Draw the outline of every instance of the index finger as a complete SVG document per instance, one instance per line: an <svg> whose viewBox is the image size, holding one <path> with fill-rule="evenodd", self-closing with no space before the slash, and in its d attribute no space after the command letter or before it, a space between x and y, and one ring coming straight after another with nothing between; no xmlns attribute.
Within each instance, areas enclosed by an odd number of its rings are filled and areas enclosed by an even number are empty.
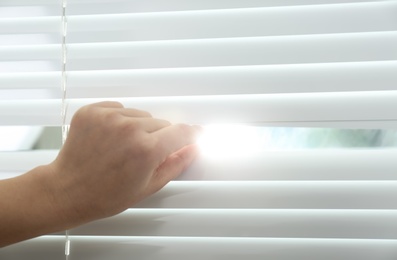
<svg viewBox="0 0 397 260"><path fill-rule="evenodd" d="M179 150L185 146L195 143L202 130L200 126L191 126L184 124L176 124L161 129L157 131L152 133L156 137L157 141L157 146L159 150L159 154L162 156L162 160L166 158L171 154Z"/></svg>
<svg viewBox="0 0 397 260"><path fill-rule="evenodd" d="M88 105L88 106L92 106L100 108L111 109L118 111L121 115L129 117L152 117L152 116L149 112L142 110L131 108L125 107L122 103L115 101L104 101L100 102L94 103Z"/></svg>

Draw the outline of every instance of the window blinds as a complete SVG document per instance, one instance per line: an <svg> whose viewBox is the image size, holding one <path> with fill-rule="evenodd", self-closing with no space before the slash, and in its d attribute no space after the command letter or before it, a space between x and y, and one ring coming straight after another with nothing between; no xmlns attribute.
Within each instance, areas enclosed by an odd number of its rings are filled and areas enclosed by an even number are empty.
<svg viewBox="0 0 397 260"><path fill-rule="evenodd" d="M394 129L397 125L397 1L347 1L334 0L312 1L254 1L203 1L69 0L67 8L67 123L78 108L85 104L105 99L118 100L127 106L148 110L154 115L171 121L205 125L219 123L273 126ZM397 211L396 150L269 150L246 157L216 159L203 156L179 180L172 182L158 193L120 215L83 226L72 230L71 259L362 259L395 259L397 255ZM0 125L61 126L61 30L60 3L47 0L2 0L4 15L17 8L29 12L26 16L0 17L0 36L4 43L0 47L0 91L10 97L0 99ZM1 249L1 259L63 259L64 234L53 234ZM36 165L49 162L56 156L57 151L1 153L0 172L6 177L21 173Z"/></svg>

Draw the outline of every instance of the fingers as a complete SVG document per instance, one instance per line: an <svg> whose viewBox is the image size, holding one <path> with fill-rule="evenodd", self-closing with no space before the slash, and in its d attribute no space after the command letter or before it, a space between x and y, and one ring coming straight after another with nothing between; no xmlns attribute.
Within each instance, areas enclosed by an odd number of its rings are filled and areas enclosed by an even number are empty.
<svg viewBox="0 0 397 260"><path fill-rule="evenodd" d="M90 106L94 106L106 108L121 108L125 107L119 102L113 101L102 101L104 102L99 102L88 105Z"/></svg>
<svg viewBox="0 0 397 260"><path fill-rule="evenodd" d="M199 152L198 146L194 144L190 145L184 147L176 152L170 155L159 167L154 174L152 178L152 184L153 186L149 193L153 193L160 189L164 186L170 181L178 177L182 172L188 168L197 156Z"/></svg>
<svg viewBox="0 0 397 260"><path fill-rule="evenodd" d="M106 109L110 109L112 113L116 113L131 119L138 127L140 129L148 133L152 134L155 141L157 153L161 162L171 154L179 150L184 146L192 144L196 141L197 137L201 131L201 128L197 126L192 126L181 124L172 125L167 121L159 119L153 118L151 114L145 111L130 108L126 108L119 102L107 101L93 104L88 106L92 106Z"/></svg>
<svg viewBox="0 0 397 260"><path fill-rule="evenodd" d="M161 156L163 160L171 154L179 150L185 146L195 143L197 139L201 132L201 127L197 126L191 126L183 124L177 124L175 125L171 125L152 133L152 135L156 138L158 151L159 156Z"/></svg>
<svg viewBox="0 0 397 260"><path fill-rule="evenodd" d="M141 110L130 108L124 108L123 104L119 102L113 101L102 101L104 102L100 102L89 105L87 106L92 106L96 107L109 109L113 109L122 115L129 117L152 117L152 116L149 112Z"/></svg>
<svg viewBox="0 0 397 260"><path fill-rule="evenodd" d="M149 112L141 110L130 108L121 108L117 111L122 115L128 117L144 117L151 118L152 116Z"/></svg>
<svg viewBox="0 0 397 260"><path fill-rule="evenodd" d="M137 118L139 119L135 119L135 122L139 124L139 125L142 129L143 130L148 133L152 133L166 127L170 126L171 124L170 122L165 120L153 118Z"/></svg>

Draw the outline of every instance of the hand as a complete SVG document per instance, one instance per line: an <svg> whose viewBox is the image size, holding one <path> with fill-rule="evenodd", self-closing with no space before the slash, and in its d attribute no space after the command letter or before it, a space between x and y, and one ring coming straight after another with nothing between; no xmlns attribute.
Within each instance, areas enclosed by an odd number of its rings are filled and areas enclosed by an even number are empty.
<svg viewBox="0 0 397 260"><path fill-rule="evenodd" d="M173 125L166 121L154 118L147 112L123 107L119 102L102 102L86 106L77 111L72 120L69 134L64 146L55 161L50 166L52 173L52 187L54 187L54 203L61 205L62 215L67 217L72 226L119 213L130 207L139 201L160 189L171 180L178 176L194 159L198 151L194 144L200 128L181 124Z"/></svg>

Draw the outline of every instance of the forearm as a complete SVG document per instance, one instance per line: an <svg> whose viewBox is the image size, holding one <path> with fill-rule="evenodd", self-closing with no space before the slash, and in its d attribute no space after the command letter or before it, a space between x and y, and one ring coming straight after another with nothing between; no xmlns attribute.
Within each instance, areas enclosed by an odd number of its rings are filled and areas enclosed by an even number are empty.
<svg viewBox="0 0 397 260"><path fill-rule="evenodd" d="M154 118L147 112L134 109L128 109L116 102L102 102L81 108L74 115L67 139L55 161L48 165L36 168L22 176L0 182L0 247L38 236L72 228L88 222L118 214L160 189L189 166L199 152L194 144L201 128L181 124L173 125L167 121Z"/></svg>
<svg viewBox="0 0 397 260"><path fill-rule="evenodd" d="M65 213L61 204L62 197L56 196L53 185L51 183L51 171L49 166L40 166L21 176L6 180L0 182L0 247L38 236L66 229L72 224Z"/></svg>

